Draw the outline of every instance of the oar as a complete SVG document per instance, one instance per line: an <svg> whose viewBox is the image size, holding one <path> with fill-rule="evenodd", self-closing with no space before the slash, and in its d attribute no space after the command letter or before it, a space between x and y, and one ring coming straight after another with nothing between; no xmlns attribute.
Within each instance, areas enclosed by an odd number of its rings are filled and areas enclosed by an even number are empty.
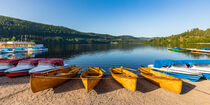
<svg viewBox="0 0 210 105"><path fill-rule="evenodd" d="M102 70L103 72L107 72L105 70L100 67L99 66L100 70ZM93 70L97 70L98 72L98 70L92 67L90 68Z"/></svg>
<svg viewBox="0 0 210 105"><path fill-rule="evenodd" d="M127 68L123 67L126 69L133 71L137 71L137 70L129 68Z"/></svg>
<svg viewBox="0 0 210 105"><path fill-rule="evenodd" d="M90 66L86 67L79 71L79 73L83 71L89 67Z"/></svg>
<svg viewBox="0 0 210 105"><path fill-rule="evenodd" d="M105 72L107 72L105 70L101 68L102 71Z"/></svg>

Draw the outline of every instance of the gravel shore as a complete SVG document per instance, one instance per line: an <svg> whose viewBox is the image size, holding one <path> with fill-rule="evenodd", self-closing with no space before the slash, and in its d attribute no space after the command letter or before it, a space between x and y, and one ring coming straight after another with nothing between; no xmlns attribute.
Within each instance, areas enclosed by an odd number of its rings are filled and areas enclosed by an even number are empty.
<svg viewBox="0 0 210 105"><path fill-rule="evenodd" d="M191 82L184 80L182 94L178 94L168 91L157 86L148 81L143 78L139 78L136 92L131 92L124 88L109 76L105 76L96 87L95 89L87 93L83 86L83 85L80 79L72 79L65 83L57 87L52 89L48 89L40 92L34 93L30 90L29 76L13 78L8 78L4 76L0 76L0 105L74 105L78 104L83 105L105 105L103 104L110 105L210 105L210 80L203 80L196 82Z"/></svg>

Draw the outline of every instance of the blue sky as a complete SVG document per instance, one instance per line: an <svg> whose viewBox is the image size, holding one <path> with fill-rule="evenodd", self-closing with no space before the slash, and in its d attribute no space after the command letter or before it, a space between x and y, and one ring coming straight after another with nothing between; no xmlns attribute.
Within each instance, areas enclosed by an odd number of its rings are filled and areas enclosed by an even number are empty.
<svg viewBox="0 0 210 105"><path fill-rule="evenodd" d="M210 28L210 0L0 0L0 15L8 16L28 20L43 23L64 26L84 32L106 33L116 35L131 35L139 37L146 37L167 36L184 32L193 28L197 28L204 29Z"/></svg>

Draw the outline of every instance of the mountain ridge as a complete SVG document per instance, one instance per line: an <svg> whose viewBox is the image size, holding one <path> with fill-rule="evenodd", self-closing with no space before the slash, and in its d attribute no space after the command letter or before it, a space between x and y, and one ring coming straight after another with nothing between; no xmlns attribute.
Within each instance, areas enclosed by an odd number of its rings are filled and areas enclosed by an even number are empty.
<svg viewBox="0 0 210 105"><path fill-rule="evenodd" d="M82 32L69 28L62 26L49 25L47 24L29 21L15 18L11 17L3 16L0 15L0 36L1 34L0 40L3 41L7 41L11 40L15 41L19 41L24 38L27 41L33 41L43 43L55 43L53 42L59 43L63 43L82 44L95 44L99 43L104 44L111 44L111 42L125 43L132 42L137 42L141 41L140 39L135 37L126 35L116 36L111 35L107 34L102 34L90 32Z"/></svg>

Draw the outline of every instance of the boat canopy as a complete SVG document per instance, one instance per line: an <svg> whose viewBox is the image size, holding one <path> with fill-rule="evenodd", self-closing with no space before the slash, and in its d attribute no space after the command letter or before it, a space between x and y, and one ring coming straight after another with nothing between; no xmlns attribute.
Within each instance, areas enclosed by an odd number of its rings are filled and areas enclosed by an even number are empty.
<svg viewBox="0 0 210 105"><path fill-rule="evenodd" d="M48 58L46 59L40 60L39 63L49 63L53 64L57 66L63 66L64 65L63 60L64 59L56 58Z"/></svg>
<svg viewBox="0 0 210 105"><path fill-rule="evenodd" d="M13 49L17 50L21 50L21 51L25 49L22 47L16 47Z"/></svg>
<svg viewBox="0 0 210 105"><path fill-rule="evenodd" d="M45 47L43 46L34 46L36 47L32 47L32 49L45 49Z"/></svg>
<svg viewBox="0 0 210 105"><path fill-rule="evenodd" d="M20 63L28 63L37 64L39 61L45 59L43 58L33 58L31 59L21 60Z"/></svg>
<svg viewBox="0 0 210 105"><path fill-rule="evenodd" d="M10 63L14 65L15 65L21 60L23 59L3 59L5 60L0 60L0 63Z"/></svg>
<svg viewBox="0 0 210 105"><path fill-rule="evenodd" d="M7 51L13 51L13 49L11 48L4 48L0 50L4 52Z"/></svg>
<svg viewBox="0 0 210 105"><path fill-rule="evenodd" d="M13 55L11 54L5 54L1 55L1 57L6 59L7 58Z"/></svg>
<svg viewBox="0 0 210 105"><path fill-rule="evenodd" d="M33 49L40 49L40 47L36 46L34 47L31 48Z"/></svg>
<svg viewBox="0 0 210 105"><path fill-rule="evenodd" d="M170 66L176 64L187 64L191 65L198 64L210 64L210 60L156 60L154 66L156 68L160 68L166 66Z"/></svg>
<svg viewBox="0 0 210 105"><path fill-rule="evenodd" d="M18 53L13 55L16 57L23 56L25 54L23 53Z"/></svg>
<svg viewBox="0 0 210 105"><path fill-rule="evenodd" d="M210 50L210 48L202 48L202 50Z"/></svg>

